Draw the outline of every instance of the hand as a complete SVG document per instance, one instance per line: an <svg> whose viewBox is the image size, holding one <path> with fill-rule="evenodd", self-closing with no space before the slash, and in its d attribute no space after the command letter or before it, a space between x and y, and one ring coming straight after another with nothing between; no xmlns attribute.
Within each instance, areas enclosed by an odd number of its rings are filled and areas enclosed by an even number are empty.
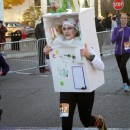
<svg viewBox="0 0 130 130"><path fill-rule="evenodd" d="M122 32L124 30L123 26L120 30L119 28L119 32Z"/></svg>
<svg viewBox="0 0 130 130"><path fill-rule="evenodd" d="M80 50L81 56L83 56L87 58L88 60L90 58L91 54L89 51L87 47L87 44L85 44L85 48Z"/></svg>
<svg viewBox="0 0 130 130"><path fill-rule="evenodd" d="M3 74L3 71L1 69L0 71L0 76L4 75Z"/></svg>
<svg viewBox="0 0 130 130"><path fill-rule="evenodd" d="M48 53L53 50L52 49L50 46L46 45L43 50L43 52L46 54L50 54Z"/></svg>

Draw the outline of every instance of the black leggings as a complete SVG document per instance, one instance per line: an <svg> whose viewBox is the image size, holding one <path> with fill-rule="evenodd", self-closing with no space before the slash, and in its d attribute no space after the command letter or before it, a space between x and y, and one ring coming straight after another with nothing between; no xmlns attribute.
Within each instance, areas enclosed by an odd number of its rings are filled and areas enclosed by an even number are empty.
<svg viewBox="0 0 130 130"><path fill-rule="evenodd" d="M95 93L94 91L90 93L75 93L69 92L71 93L66 92L65 94L65 92L61 92L60 95L60 103L68 103L69 105L69 116L67 117L62 117L62 130L72 130L73 120L74 113L76 105L77 104L78 106L79 116L82 123L85 127L94 126L95 124L95 117L93 116L91 116L92 106L93 108L94 98Z"/></svg>
<svg viewBox="0 0 130 130"><path fill-rule="evenodd" d="M129 85L129 80L127 71L126 64L130 56L130 54L129 53L125 53L121 55L115 55L118 66L122 77L123 83L128 83Z"/></svg>

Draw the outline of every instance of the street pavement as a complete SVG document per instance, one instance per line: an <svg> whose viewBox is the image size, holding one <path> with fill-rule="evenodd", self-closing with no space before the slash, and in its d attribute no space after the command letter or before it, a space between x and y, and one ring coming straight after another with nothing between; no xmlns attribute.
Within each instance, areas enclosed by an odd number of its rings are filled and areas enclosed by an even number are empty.
<svg viewBox="0 0 130 130"><path fill-rule="evenodd" d="M19 129L17 128L26 129L33 129L56 130L60 130L61 126L61 121L59 117L59 93L55 93L53 89L53 85L51 72L48 72L44 74L37 73L39 74L22 74L10 73L4 77L0 77L0 91L2 98L0 105L3 110L2 119L0 125L0 129L4 130L5 129ZM121 76L115 60L115 58L112 54L111 56L103 57L102 58L105 64L105 69L104 73L105 79L105 84L96 90L95 100L93 109L92 114L97 115L102 114L105 118L108 130L130 130L130 92L126 93L121 90L122 82ZM76 108L74 119L74 130L98 130L95 128L91 128L85 129L81 123L79 117L77 108ZM130 60L127 65L129 76L130 78Z"/></svg>

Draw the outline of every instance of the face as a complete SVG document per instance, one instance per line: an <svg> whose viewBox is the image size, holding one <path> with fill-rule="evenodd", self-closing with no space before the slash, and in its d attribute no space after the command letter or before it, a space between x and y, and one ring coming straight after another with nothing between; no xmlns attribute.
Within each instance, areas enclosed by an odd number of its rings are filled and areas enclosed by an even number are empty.
<svg viewBox="0 0 130 130"><path fill-rule="evenodd" d="M64 25L63 29L62 27L63 34L67 40L70 40L74 38L75 36L76 38L77 31L75 27L68 25Z"/></svg>
<svg viewBox="0 0 130 130"><path fill-rule="evenodd" d="M122 25L124 25L124 27L127 23L127 15L126 14L122 14L120 18L121 24Z"/></svg>

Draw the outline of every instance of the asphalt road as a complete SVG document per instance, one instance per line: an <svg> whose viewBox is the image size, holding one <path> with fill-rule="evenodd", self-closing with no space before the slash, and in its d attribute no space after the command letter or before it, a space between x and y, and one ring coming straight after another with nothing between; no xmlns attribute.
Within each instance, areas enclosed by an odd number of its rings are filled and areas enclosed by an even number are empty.
<svg viewBox="0 0 130 130"><path fill-rule="evenodd" d="M59 93L55 93L53 89L53 85L51 73L41 74L31 74L27 75L23 74L14 74L10 73L5 77L0 77L0 92L2 96L2 100L0 101L0 105L4 112L3 111L2 119L0 125L1 128L8 127L35 127L44 128L53 127L57 130L61 125L61 121L59 117ZM108 128L130 128L130 93L125 93L121 90L122 82L121 78L114 56L108 56L102 58L104 62L106 67L104 72L105 78L105 84L96 90L95 101L92 114L96 115L101 114L105 116ZM83 128L79 118L77 109L76 108L74 119L74 128ZM130 61L128 61L128 72L130 76Z"/></svg>

